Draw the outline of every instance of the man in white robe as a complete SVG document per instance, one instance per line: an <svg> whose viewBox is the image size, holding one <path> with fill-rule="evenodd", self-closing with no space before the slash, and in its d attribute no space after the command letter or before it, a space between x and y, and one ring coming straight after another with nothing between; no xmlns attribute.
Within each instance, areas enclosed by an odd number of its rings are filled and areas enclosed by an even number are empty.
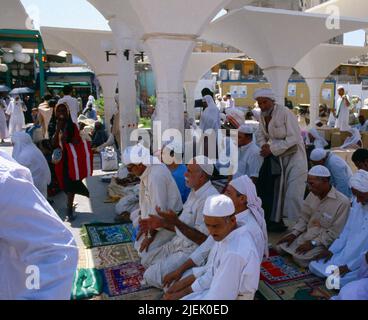
<svg viewBox="0 0 368 320"><path fill-rule="evenodd" d="M360 267L358 276L359 280L353 281L348 284L342 288L338 296L332 297L331 300L368 300L368 251L367 254L363 257L361 267Z"/></svg>
<svg viewBox="0 0 368 320"><path fill-rule="evenodd" d="M205 222L209 232L216 242L213 249L215 253L212 267L206 270L206 273L199 277L191 286L184 289L187 294L182 300L253 300L259 284L261 258L258 253L256 245L250 233L244 228L238 226L235 215L235 208L232 200L228 197L224 195L219 195L208 198L204 207Z"/></svg>
<svg viewBox="0 0 368 320"><path fill-rule="evenodd" d="M8 130L7 123L6 119L5 112L7 108L7 104L5 100L1 95L1 92L0 95L0 143L4 143L4 139L8 138Z"/></svg>
<svg viewBox="0 0 368 320"><path fill-rule="evenodd" d="M337 128L341 131L350 131L349 118L350 113L349 109L351 105L350 98L346 93L345 95L345 89L342 85L337 88L338 94L338 98L337 96L335 115L337 119L336 118L335 128Z"/></svg>
<svg viewBox="0 0 368 320"><path fill-rule="evenodd" d="M19 96L16 96L14 100L10 102L6 111L6 115L7 114L10 116L9 125L9 133L10 137L13 133L20 131L22 131L25 126L25 119L24 114L27 110L27 109L24 103L20 98Z"/></svg>
<svg viewBox="0 0 368 320"><path fill-rule="evenodd" d="M275 222L280 222L283 217L285 217L292 221L296 221L298 217L304 197L305 189L305 183L307 176L308 169L306 152L297 118L288 108L276 104L273 92L269 89L260 89L255 92L254 97L262 111L260 126L257 135L257 143L261 148L261 156L265 158L273 156L277 157L280 161L282 179L280 184L279 199L274 219Z"/></svg>
<svg viewBox="0 0 368 320"><path fill-rule="evenodd" d="M69 85L65 85L63 89L64 97L60 99L57 103L58 105L64 103L68 105L73 123L77 124L78 126L78 116L81 111L80 105L77 99L73 97L72 98L73 87Z"/></svg>
<svg viewBox="0 0 368 320"><path fill-rule="evenodd" d="M253 139L254 134L257 129L253 126L244 124L239 128L238 135L239 156L238 165L238 170L234 177L235 179L242 176L246 175L252 179L255 184L260 174L259 173L261 168L264 160L260 154L261 150L257 145Z"/></svg>
<svg viewBox="0 0 368 320"><path fill-rule="evenodd" d="M34 144L31 139L30 135L24 132L17 132L13 134L11 139L14 146L12 155L15 160L20 164L30 170L32 175L34 184L44 197L47 199L47 188L51 181L51 173L46 159L40 150Z"/></svg>
<svg viewBox="0 0 368 320"><path fill-rule="evenodd" d="M236 218L238 225L248 231L256 245L257 250L259 257L268 257L268 238L265 219L261 201L257 195L255 186L250 178L246 176L242 176L232 181L228 186L225 193L233 202L235 209ZM209 236L203 244L195 250L188 260L175 271L165 276L164 280L164 284L168 288L168 298L172 293L173 296L181 298L178 294L179 291L192 285L194 281L206 273L213 265L213 260L216 253L214 249L216 242L212 236Z"/></svg>
<svg viewBox="0 0 368 320"><path fill-rule="evenodd" d="M309 266L311 272L320 277L327 277L340 288L344 287L347 284L358 279L359 269L363 257L368 250L368 172L360 170L351 178L350 183L354 197L353 203L348 220L340 236L330 247L320 254L316 261L311 262Z"/></svg>
<svg viewBox="0 0 368 320"><path fill-rule="evenodd" d="M129 172L140 178L139 205L139 210L132 212L130 218L133 222L133 226L136 228L140 225L140 221L148 218L152 215L157 215L156 208L159 207L162 211L171 210L178 213L182 210L183 206L180 193L169 169L156 158L151 156L148 149L140 145L137 145L132 147L128 147L123 154L123 163L126 165ZM172 239L175 234L171 231L165 229L155 230L145 230L141 229L137 237L135 244L136 251L138 250L143 262L150 259L151 253L156 249Z"/></svg>
<svg viewBox="0 0 368 320"><path fill-rule="evenodd" d="M73 278L77 268L78 258L78 249L72 234L64 225L55 212L34 186L29 170L19 164L8 156L0 152L0 268L0 300L70 300Z"/></svg>
<svg viewBox="0 0 368 320"><path fill-rule="evenodd" d="M219 130L221 125L220 120L220 113L214 101L212 96L207 95L204 97L204 101L206 105L206 107L203 113L202 114L200 121L200 129L205 133L206 131L211 129L216 131Z"/></svg>
<svg viewBox="0 0 368 320"><path fill-rule="evenodd" d="M185 173L186 183L192 190L183 208L183 211L179 217L172 212L163 212L159 211L160 217L156 216L152 216L148 219L142 221L142 224L147 224L148 229L155 229L162 228L176 233L175 237L171 241L152 251L149 256L142 259L142 263L147 269L144 275L145 282L149 285L161 288L163 283L163 277L177 268L186 261L192 252L207 239L208 232L203 219L203 209L206 199L210 196L219 194L210 181L214 169L213 165L204 163L209 160L204 157L197 157L191 163L187 165L188 171Z"/></svg>

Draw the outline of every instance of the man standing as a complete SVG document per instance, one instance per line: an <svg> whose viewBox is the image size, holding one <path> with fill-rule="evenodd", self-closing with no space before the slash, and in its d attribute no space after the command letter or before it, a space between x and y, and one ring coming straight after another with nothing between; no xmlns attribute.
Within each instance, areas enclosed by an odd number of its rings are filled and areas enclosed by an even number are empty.
<svg viewBox="0 0 368 320"><path fill-rule="evenodd" d="M220 113L214 101L212 96L206 95L203 102L205 106L204 112L202 114L200 121L200 128L203 132L204 133L208 130L214 130L217 136L217 130L219 130L221 126L220 119Z"/></svg>
<svg viewBox="0 0 368 320"><path fill-rule="evenodd" d="M332 277L334 284L338 283L342 287L349 283L358 279L360 265L363 257L368 250L368 172L360 170L351 178L350 183L353 193L356 198L353 203L348 220L339 238L333 243L329 249L326 248L316 259L317 260L310 263L309 268L311 272L320 277ZM332 272L335 275L331 276Z"/></svg>
<svg viewBox="0 0 368 320"><path fill-rule="evenodd" d="M306 153L298 122L295 116L288 108L276 104L273 92L269 89L260 89L255 92L254 97L262 111L260 126L257 135L257 143L261 148L261 155L265 160L270 161L273 159L279 164L281 175L278 191L272 198L277 200L273 202L273 209L274 213L272 219L276 223L281 222L284 216L293 221L297 220L300 213L305 191L305 184L308 170ZM263 183L269 184L271 182L266 179Z"/></svg>
<svg viewBox="0 0 368 320"><path fill-rule="evenodd" d="M319 165L325 166L329 170L331 174L331 183L338 191L342 193L349 198L353 197L349 185L349 181L352 176L352 171L349 165L343 159L336 155L323 149L318 148L313 150L310 157L311 161L314 166Z"/></svg>
<svg viewBox="0 0 368 320"><path fill-rule="evenodd" d="M58 216L38 190L34 186L29 170L15 162L16 161L0 151L0 205L1 209L0 218L0 264L1 268L0 279L0 300L70 300L73 278L77 268L78 258L78 249L72 234L63 224Z"/></svg>
<svg viewBox="0 0 368 320"><path fill-rule="evenodd" d="M336 118L335 128L341 129L340 130L340 131L345 132L350 130L349 119L350 112L349 109L351 104L350 99L350 98L346 93L345 95L345 90L344 86L340 86L337 88L338 96L336 103L336 107L335 114Z"/></svg>
<svg viewBox="0 0 368 320"><path fill-rule="evenodd" d="M258 253L256 246L251 236L247 230L238 226L235 214L235 208L232 200L223 194L218 196L213 196L207 199L204 210L204 220L210 234L215 241L214 250L215 254L213 260L213 265L189 287L185 288L182 292L175 293L180 296L186 293L184 300L253 300L255 292L257 291L259 283L261 258ZM171 296L169 294L166 298L175 298L175 295Z"/></svg>
<svg viewBox="0 0 368 320"><path fill-rule="evenodd" d="M329 247L332 243L340 234L345 225L350 208L350 200L330 185L330 173L328 169L322 166L316 166L311 169L309 173L307 182L311 193L304 202L299 220L293 228L292 233L281 239L278 244L278 250L290 254L296 263L302 267L307 267L309 263L321 253L324 249Z"/></svg>
<svg viewBox="0 0 368 320"><path fill-rule="evenodd" d="M187 165L188 170L185 174L187 184L192 190L184 206L183 211L179 218L173 211L163 212L158 210L160 217L156 216L151 216L146 220L144 220L140 223L151 230L163 228L176 234L174 238L169 242L151 252L150 255L142 259L142 264L147 267L144 278L149 285L157 287L162 287L163 277L167 274L173 271L186 261L192 252L207 239L208 233L203 220L203 209L206 199L210 196L218 194L217 190L213 187L210 181L214 169L213 165L205 164L206 158L202 157L196 157L191 164Z"/></svg>
<svg viewBox="0 0 368 320"><path fill-rule="evenodd" d="M63 89L64 97L60 99L59 100L57 104L61 104L65 103L68 105L70 112L71 117L73 122L78 125L78 116L80 112L80 107L79 103L77 99L71 96L73 89L74 88L70 85L66 85Z"/></svg>

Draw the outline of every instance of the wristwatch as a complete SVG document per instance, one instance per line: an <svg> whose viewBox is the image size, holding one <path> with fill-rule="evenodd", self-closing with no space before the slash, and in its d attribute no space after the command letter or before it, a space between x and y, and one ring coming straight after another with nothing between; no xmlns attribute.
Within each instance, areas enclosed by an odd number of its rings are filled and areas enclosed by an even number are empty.
<svg viewBox="0 0 368 320"><path fill-rule="evenodd" d="M313 247L317 247L318 244L317 243L315 240L312 240L311 243Z"/></svg>

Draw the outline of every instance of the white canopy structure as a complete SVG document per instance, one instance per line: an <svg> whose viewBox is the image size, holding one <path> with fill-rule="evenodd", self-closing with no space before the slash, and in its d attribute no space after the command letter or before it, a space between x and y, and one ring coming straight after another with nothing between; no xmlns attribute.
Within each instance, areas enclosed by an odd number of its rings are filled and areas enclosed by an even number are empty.
<svg viewBox="0 0 368 320"><path fill-rule="evenodd" d="M194 96L196 87L199 81L203 76L209 70L214 66L223 61L245 55L244 54L238 53L205 53L193 53L190 58L185 74L184 79L184 87L186 92L187 104L187 109L189 116L194 118L194 110L195 98Z"/></svg>
<svg viewBox="0 0 368 320"><path fill-rule="evenodd" d="M309 87L310 93L310 121L311 125L313 127L318 117L321 87L327 77L342 63L351 58L362 55L368 51L368 48L362 47L347 46L326 44L321 44L315 48L299 61L295 68L305 79Z"/></svg>
<svg viewBox="0 0 368 320"><path fill-rule="evenodd" d="M0 23L0 29L33 29L33 22L29 17L20 1L8 0L1 0Z"/></svg>
<svg viewBox="0 0 368 320"><path fill-rule="evenodd" d="M78 29L61 28L45 27L41 27L41 33L46 49L59 50L66 50L71 53L80 57L93 69L103 89L105 104L105 119L108 124L113 114L115 104L114 99L117 83L117 63L116 59L111 59L108 63L106 59L106 54L101 46L101 42L106 41L112 41L113 37L112 32L105 31Z"/></svg>
<svg viewBox="0 0 368 320"><path fill-rule="evenodd" d="M284 103L284 96L286 85L294 67L308 52L318 45L340 34L368 27L367 21L351 18L340 18L340 29L326 29L326 21L327 15L320 15L284 10L251 7L246 6L212 22L201 37L212 42L222 42L233 46L255 59L272 85L279 103Z"/></svg>

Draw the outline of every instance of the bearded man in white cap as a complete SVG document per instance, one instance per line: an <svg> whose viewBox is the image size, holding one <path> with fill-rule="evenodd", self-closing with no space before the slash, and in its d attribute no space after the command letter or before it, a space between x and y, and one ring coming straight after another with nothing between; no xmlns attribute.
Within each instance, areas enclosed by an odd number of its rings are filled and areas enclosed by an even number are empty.
<svg viewBox="0 0 368 320"><path fill-rule="evenodd" d="M170 208L165 209L161 207L157 209L159 216L151 216L141 222L145 229L150 230L161 228L175 236L167 243L151 251L149 255L143 257L142 263L147 269L144 275L145 282L149 285L161 288L163 283L163 277L167 274L173 271L186 261L193 251L207 239L208 235L208 231L204 223L203 210L206 199L210 196L219 194L210 181L214 169L214 165L210 164L208 159L202 156L194 158L187 166L187 171L185 175L187 186L191 188L192 190L183 208L183 211L179 217L172 211L168 211Z"/></svg>
<svg viewBox="0 0 368 320"><path fill-rule="evenodd" d="M293 221L297 220L299 215L305 191L305 181L308 173L306 152L297 119L295 115L287 108L276 104L273 92L269 89L260 89L255 92L254 97L262 111L260 125L257 135L257 143L261 148L261 155L265 160L270 161L273 156L280 163L281 171L281 179L279 187L279 195L274 197L279 199L274 205L274 215L273 219L276 223L281 222L282 218L285 217ZM264 185L271 181L263 181Z"/></svg>
<svg viewBox="0 0 368 320"><path fill-rule="evenodd" d="M350 98L345 92L345 90L344 86L339 86L337 89L338 95L335 108L335 115L336 119L335 128L337 128L344 132L345 131L349 131L350 129L349 120L349 116L350 112L349 109L351 105Z"/></svg>
<svg viewBox="0 0 368 320"><path fill-rule="evenodd" d="M317 257L324 249L329 247L338 237L344 227L347 220L350 207L350 200L345 196L334 188L330 183L330 178L331 174L327 168L322 166L315 166L309 172L307 183L308 187L311 192L304 202L299 220L293 229L292 233L282 238L278 243L277 249L282 252L292 255L295 262L302 267L307 267L309 263Z"/></svg>
<svg viewBox="0 0 368 320"><path fill-rule="evenodd" d="M232 177L235 179L240 177L246 175L252 179L255 184L259 176L259 173L263 163L264 158L260 155L261 149L258 147L253 138L255 133L257 129L253 126L247 124L243 124L238 131L238 141L239 153L238 160L238 169L237 173Z"/></svg>
<svg viewBox="0 0 368 320"><path fill-rule="evenodd" d="M183 300L252 300L259 284L260 270L261 261L254 241L248 231L238 225L235 215L235 208L232 200L228 197L224 195L217 195L207 199L204 210L204 219L209 232L215 241L213 249L215 253L212 267L207 269L206 273L197 278L190 286L184 288L180 291L173 293L169 293L164 297L167 299L176 300L184 296Z"/></svg>
<svg viewBox="0 0 368 320"><path fill-rule="evenodd" d="M133 222L134 227L140 226L140 232L137 237L135 247L139 252L142 259L147 259L150 255L151 251L173 238L174 234L166 229L160 230L155 229L147 230L140 225L142 220L156 214L156 208L159 207L163 210L172 210L176 213L180 212L183 206L179 190L168 168L163 164L161 164L157 158L151 156L148 149L138 144L138 145L127 148L123 154L123 163L126 165L129 172L140 178L139 203L139 209L132 213L130 218Z"/></svg>
<svg viewBox="0 0 368 320"><path fill-rule="evenodd" d="M233 202L235 209L235 213L238 226L249 232L257 248L258 255L261 263L263 257L268 257L268 238L262 203L256 192L256 188L251 179L245 175L232 181L227 187L225 193ZM169 287L168 296L174 296L179 297L175 294L192 285L196 279L200 277L208 271L213 265L213 261L216 251L213 249L216 243L215 239L211 235L201 246L197 248L186 262L175 271L165 276L164 281L164 286Z"/></svg>
<svg viewBox="0 0 368 320"><path fill-rule="evenodd" d="M359 279L359 271L364 256L368 250L368 172L359 169L353 176L350 181L354 199L347 222L339 238L327 249L327 248L317 257L316 261L311 262L309 266L311 272L320 277L327 277L332 282L340 288L351 282Z"/></svg>
<svg viewBox="0 0 368 320"><path fill-rule="evenodd" d="M313 165L320 165L324 166L328 168L331 174L331 183L338 191L342 193L349 198L353 197L349 185L349 181L353 174L351 169L347 162L338 156L326 150L319 148L313 150L310 156L311 161Z"/></svg>

